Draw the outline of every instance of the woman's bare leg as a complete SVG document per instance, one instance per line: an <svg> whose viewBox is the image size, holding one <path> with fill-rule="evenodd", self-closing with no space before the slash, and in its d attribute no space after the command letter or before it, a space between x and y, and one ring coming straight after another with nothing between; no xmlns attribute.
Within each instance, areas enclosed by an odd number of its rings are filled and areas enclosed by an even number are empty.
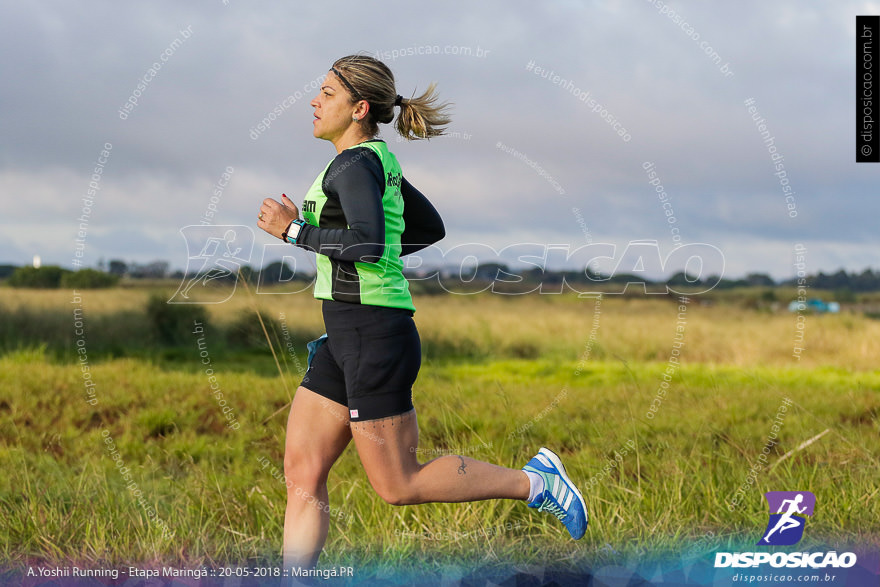
<svg viewBox="0 0 880 587"><path fill-rule="evenodd" d="M402 415L382 419L351 423L351 430L362 464L373 487L384 500L395 505L415 504L431 502L461 502L497 498L528 499L530 485L527 475L521 470L502 467L459 455L447 455L420 465L417 458L418 427L415 409Z"/></svg>
<svg viewBox="0 0 880 587"><path fill-rule="evenodd" d="M285 515L283 541L283 565L288 569L293 566L310 567L315 565L325 542L329 527L328 501L327 480L328 473L351 439L348 411L346 407L325 398L303 387L299 387L292 402L287 428L284 465L287 488L287 505Z"/></svg>

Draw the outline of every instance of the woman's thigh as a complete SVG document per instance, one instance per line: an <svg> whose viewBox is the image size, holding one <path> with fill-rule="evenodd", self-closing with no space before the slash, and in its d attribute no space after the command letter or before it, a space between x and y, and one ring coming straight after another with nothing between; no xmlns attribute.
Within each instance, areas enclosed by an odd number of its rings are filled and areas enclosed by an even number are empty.
<svg viewBox="0 0 880 587"><path fill-rule="evenodd" d="M296 470L313 476L317 475L323 481L333 464L343 452L352 438L349 423L347 407L321 396L302 386L297 389L293 400L288 420L285 447L285 460L286 468Z"/></svg>

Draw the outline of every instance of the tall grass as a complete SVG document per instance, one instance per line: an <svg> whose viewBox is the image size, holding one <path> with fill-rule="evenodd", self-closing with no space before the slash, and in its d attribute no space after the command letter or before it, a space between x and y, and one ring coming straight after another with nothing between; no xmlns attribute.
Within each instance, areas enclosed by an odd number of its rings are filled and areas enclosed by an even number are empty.
<svg viewBox="0 0 880 587"><path fill-rule="evenodd" d="M427 359L547 358L635 362L668 360L676 330L678 303L676 298L624 298L607 294L600 300L563 295L510 296L483 294L416 297L416 318ZM699 297L692 297L686 313L684 362L742 366L827 366L855 370L874 370L880 351L880 322L855 313L832 315L804 315L801 344L796 314L746 309L730 304L705 305ZM49 349L70 349L73 342L71 292L52 290L17 290L0 287L0 351L46 343ZM113 350L116 356L142 346L164 346L156 336L145 309L151 296L162 295L169 299L174 290L119 289L80 291L93 351ZM247 328L247 320L256 325L256 311L275 321L273 339L281 343L281 324L299 344L323 332L320 304L309 292L286 294L278 290L249 294L239 287L226 303L204 305L209 321L220 329ZM795 357L795 346L806 348Z"/></svg>
<svg viewBox="0 0 880 587"><path fill-rule="evenodd" d="M794 316L691 303L688 307L681 363L663 396L658 395L671 351L678 311L675 301L602 299L595 331L596 300L565 297L442 296L417 298L417 316L426 358L414 391L424 459L453 452L518 468L543 444L561 453L571 476L583 487L592 518L586 537L575 544L556 521L512 501L391 507L371 490L353 448L348 449L330 474L329 485L333 516L324 564L369 564L418 571L454 562L466 566L498 559L534 564L593 564L639 556L645 550L709 550L753 543L766 522L765 490L809 490L817 495L817 513L801 546L829 543L880 544L880 507L876 498L880 443L880 375L871 359L877 356L878 323L853 315L807 317L807 350L800 362L791 357ZM277 563L286 490L280 476L287 406L305 358L285 346L284 331L303 340L322 331L319 304L306 295L235 296L225 304L205 306L214 329L203 334L216 379L240 426L231 429L211 389L195 334L177 349L174 362L131 350L150 338L146 307L151 291L90 291L83 294L88 346L115 343L121 351L90 354L91 397L72 346L70 292L1 292L4 353L0 358L0 468L15 473L0 476L0 557L18 566L38 562L114 565L160 562L181 566L250 561ZM257 309L279 322L269 325L283 373L283 381L267 349L243 351L223 341ZM728 507L762 454L783 399L793 401L767 461L734 508ZM141 504L107 450L110 436L143 499ZM827 429L826 434L805 448L799 446ZM649 417L649 407L660 398L659 408Z"/></svg>
<svg viewBox="0 0 880 587"><path fill-rule="evenodd" d="M628 556L643 547L679 549L708 534L707 548L750 538L765 521L764 490L805 488L816 494L824 514L811 521L810 539L880 543L880 507L876 499L880 375L865 375L857 379L826 370L794 371L708 367L685 367L653 421L644 418L662 371L658 366L601 363L577 375L573 362L513 360L433 367L422 373L415 392L425 458L455 452L519 468L544 443L561 453L571 476L584 486L592 522L585 540L573 544L559 524L511 501L393 507L382 502L370 488L352 448L345 453L329 478L331 505L343 514L334 518L325 560L410 565L416 560L484 556L487 548L506 560L595 560L607 543ZM112 565L138 561L189 564L257 560L277 562L286 491L280 476L285 415L270 417L288 401L273 378L220 371L221 388L242 426L228 429L204 373L163 372L140 360L116 359L94 368L99 403L85 403L80 375L61 365L47 365L39 353L16 353L0 359L0 386L10 392L0 404L0 467L18 474L0 480L0 508L5 524L0 539L0 556L12 562L71 560ZM783 397L794 400L767 467L732 514L727 507L762 450ZM105 444L104 431L113 439L136 484L174 535L168 539L127 487ZM828 427L832 433L769 470L783 455ZM609 473L606 468L631 440L633 446Z"/></svg>

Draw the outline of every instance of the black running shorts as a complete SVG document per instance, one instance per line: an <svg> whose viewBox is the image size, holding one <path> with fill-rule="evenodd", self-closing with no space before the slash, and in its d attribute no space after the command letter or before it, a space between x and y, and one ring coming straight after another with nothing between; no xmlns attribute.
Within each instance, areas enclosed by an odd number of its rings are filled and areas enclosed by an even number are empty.
<svg viewBox="0 0 880 587"><path fill-rule="evenodd" d="M337 403L348 406L351 421L373 420L401 414L413 409L412 386L417 377L421 361L420 339L410 310L324 300L322 307L327 338L314 354L302 382L302 386Z"/></svg>

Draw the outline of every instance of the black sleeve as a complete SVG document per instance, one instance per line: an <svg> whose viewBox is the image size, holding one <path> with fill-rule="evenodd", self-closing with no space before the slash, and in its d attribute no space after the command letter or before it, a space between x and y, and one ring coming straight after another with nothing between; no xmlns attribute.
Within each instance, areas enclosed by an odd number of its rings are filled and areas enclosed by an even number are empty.
<svg viewBox="0 0 880 587"><path fill-rule="evenodd" d="M402 183L401 190L404 201L404 230L401 236L402 251L401 257L420 250L437 242L445 237L445 229L442 219L437 211L427 198L404 178Z"/></svg>
<svg viewBox="0 0 880 587"><path fill-rule="evenodd" d="M296 245L341 261L377 263L383 255L385 239L385 223L382 199L385 188L385 179L381 163L373 151L367 148L346 149L335 158L325 174L322 186L329 199L338 197L348 228L321 228L306 224L302 228Z"/></svg>

